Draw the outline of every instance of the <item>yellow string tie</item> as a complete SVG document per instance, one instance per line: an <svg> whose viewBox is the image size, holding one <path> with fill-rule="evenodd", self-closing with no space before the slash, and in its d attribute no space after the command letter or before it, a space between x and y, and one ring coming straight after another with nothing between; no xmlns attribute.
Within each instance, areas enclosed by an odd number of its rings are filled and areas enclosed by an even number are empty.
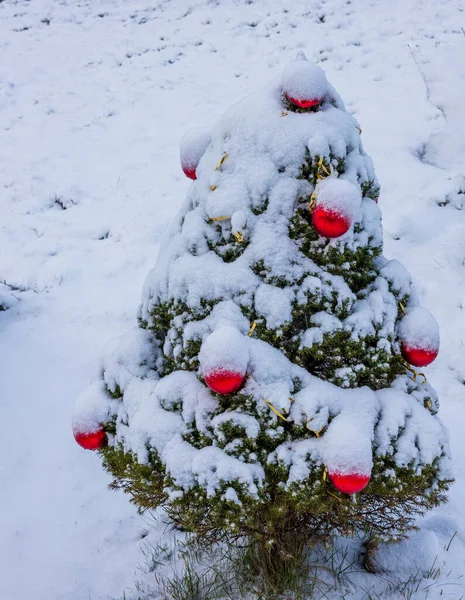
<svg viewBox="0 0 465 600"><path fill-rule="evenodd" d="M422 376L423 378L423 385L427 384L427 379L424 373L422 372L417 372L407 361L403 361L404 366L406 370L412 373L413 377L412 378L415 383L416 381L418 376Z"/></svg>
<svg viewBox="0 0 465 600"><path fill-rule="evenodd" d="M282 111L281 116L282 117L284 117L288 115L289 114L285 111Z"/></svg>
<svg viewBox="0 0 465 600"><path fill-rule="evenodd" d="M327 478L327 470L328 469L324 468L322 480L324 481L322 482L326 482Z"/></svg>
<svg viewBox="0 0 465 600"><path fill-rule="evenodd" d="M240 232L234 232L233 234L235 238L238 243L242 243L244 241L244 237L242 233Z"/></svg>
<svg viewBox="0 0 465 600"><path fill-rule="evenodd" d="M217 217L211 218L210 221L222 221L231 219L231 217L229 216L219 216Z"/></svg>
<svg viewBox="0 0 465 600"><path fill-rule="evenodd" d="M325 165L322 157L321 156L318 162L318 169L321 169L328 177L330 174L330 170L329 172Z"/></svg>
<svg viewBox="0 0 465 600"><path fill-rule="evenodd" d="M405 306L403 303L404 302L399 302L399 306L403 314L406 315L407 313Z"/></svg>
<svg viewBox="0 0 465 600"><path fill-rule="evenodd" d="M308 205L308 209L310 213L313 213L317 205L317 197L315 192L313 192L311 196L310 201Z"/></svg>
<svg viewBox="0 0 465 600"><path fill-rule="evenodd" d="M427 400L425 404L427 409L431 411L432 409L432 404L431 400Z"/></svg>
<svg viewBox="0 0 465 600"><path fill-rule="evenodd" d="M328 490L327 489L327 493L332 496L340 502L344 504L343 500Z"/></svg>
<svg viewBox="0 0 465 600"><path fill-rule="evenodd" d="M404 359L403 364L406 370L407 371L413 374L413 381L415 382L417 378L417 373L415 369L408 363L407 363Z"/></svg>
<svg viewBox="0 0 465 600"><path fill-rule="evenodd" d="M219 170L219 169L226 159L228 155L229 154L225 153L218 162L216 166L215 170Z"/></svg>
<svg viewBox="0 0 465 600"><path fill-rule="evenodd" d="M324 427L323 427L319 430L313 430L308 427L308 423L314 418L308 418L306 422L306 428L318 438L321 436L321 432L326 428Z"/></svg>
<svg viewBox="0 0 465 600"><path fill-rule="evenodd" d="M266 403L276 415L284 421L287 422L287 419L265 398L264 399Z"/></svg>
<svg viewBox="0 0 465 600"><path fill-rule="evenodd" d="M250 337L251 337L256 328L257 325L255 321L254 320L251 324L250 329L248 335Z"/></svg>

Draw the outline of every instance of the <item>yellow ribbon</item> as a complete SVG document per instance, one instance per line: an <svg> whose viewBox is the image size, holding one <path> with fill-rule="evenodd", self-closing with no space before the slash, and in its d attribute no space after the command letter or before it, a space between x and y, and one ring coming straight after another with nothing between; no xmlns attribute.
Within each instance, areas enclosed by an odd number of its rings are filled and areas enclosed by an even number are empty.
<svg viewBox="0 0 465 600"><path fill-rule="evenodd" d="M328 494L332 496L339 501L339 502L344 503L343 500L328 490L326 490Z"/></svg>
<svg viewBox="0 0 465 600"><path fill-rule="evenodd" d="M218 162L216 166L215 170L218 170L224 162L229 154L225 153Z"/></svg>
<svg viewBox="0 0 465 600"><path fill-rule="evenodd" d="M220 217L215 217L210 219L210 221L222 221L231 219L231 217L229 216L218 216Z"/></svg>
<svg viewBox="0 0 465 600"><path fill-rule="evenodd" d="M308 423L312 420L312 418L308 418L306 422L306 426L308 430L312 433L318 438L319 438L321 433L325 428L326 427L323 427L319 430L313 430L308 427Z"/></svg>
<svg viewBox="0 0 465 600"><path fill-rule="evenodd" d="M400 301L399 304L399 306L403 314L406 315L407 313L405 306L403 303L403 302Z"/></svg>
<svg viewBox="0 0 465 600"><path fill-rule="evenodd" d="M308 205L308 209L310 213L313 213L317 205L317 199L316 192L313 192L310 198L310 201Z"/></svg>
<svg viewBox="0 0 465 600"><path fill-rule="evenodd" d="M269 401L265 398L264 399L266 403L276 415L284 421L287 422L287 420Z"/></svg>
<svg viewBox="0 0 465 600"><path fill-rule="evenodd" d="M321 156L318 162L318 169L321 169L328 177L330 174L330 173L324 164L323 158Z"/></svg>
<svg viewBox="0 0 465 600"><path fill-rule="evenodd" d="M412 373L413 377L412 378L415 383L416 381L418 376L422 376L423 378L423 385L427 384L427 379L424 373L422 372L417 372L408 362L404 360L403 362L405 369L411 373Z"/></svg>
<svg viewBox="0 0 465 600"><path fill-rule="evenodd" d="M252 336L257 324L254 320L251 324L250 329L248 335L249 337Z"/></svg>
<svg viewBox="0 0 465 600"><path fill-rule="evenodd" d="M242 233L240 232L233 232L233 234L235 238L238 243L242 243L244 241L244 237Z"/></svg>

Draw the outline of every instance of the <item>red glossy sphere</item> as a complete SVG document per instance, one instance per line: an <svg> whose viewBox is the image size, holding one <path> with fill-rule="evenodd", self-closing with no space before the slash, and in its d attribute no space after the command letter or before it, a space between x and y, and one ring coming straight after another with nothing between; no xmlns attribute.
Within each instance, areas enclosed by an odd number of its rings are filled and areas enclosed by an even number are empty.
<svg viewBox="0 0 465 600"><path fill-rule="evenodd" d="M349 230L351 226L351 222L348 217L330 209L328 209L321 205L318 205L315 209L312 215L312 219L313 225L318 234L324 237L331 238L336 238L341 236Z"/></svg>
<svg viewBox="0 0 465 600"><path fill-rule="evenodd" d="M300 99L288 96L286 93L285 96L289 102L300 108L301 108L305 109L314 107L318 105L322 102L322 98L306 99Z"/></svg>
<svg viewBox="0 0 465 600"><path fill-rule="evenodd" d="M223 395L235 392L240 388L245 378L243 374L226 370L216 370L205 375L205 381L209 388L218 393Z"/></svg>
<svg viewBox="0 0 465 600"><path fill-rule="evenodd" d="M74 432L74 437L77 443L83 448L87 450L96 450L100 449L105 446L107 439L105 431L102 429L92 432Z"/></svg>
<svg viewBox="0 0 465 600"><path fill-rule="evenodd" d="M184 173L187 177L193 180L196 180L196 169L192 167L184 166L186 165L181 165Z"/></svg>
<svg viewBox="0 0 465 600"><path fill-rule="evenodd" d="M411 348L404 344L402 346L402 354L405 360L410 364L417 367L423 367L428 365L432 363L436 358L438 354L438 350L427 350L419 348Z"/></svg>
<svg viewBox="0 0 465 600"><path fill-rule="evenodd" d="M370 475L364 475L356 473L354 474L350 474L328 473L330 481L337 490L346 494L354 494L359 492L365 488L370 479Z"/></svg>

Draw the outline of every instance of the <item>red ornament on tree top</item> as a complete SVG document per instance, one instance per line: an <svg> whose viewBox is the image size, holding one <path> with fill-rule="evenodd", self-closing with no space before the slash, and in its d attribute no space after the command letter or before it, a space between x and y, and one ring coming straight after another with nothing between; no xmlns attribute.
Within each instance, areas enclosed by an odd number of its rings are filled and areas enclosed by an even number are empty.
<svg viewBox="0 0 465 600"><path fill-rule="evenodd" d="M327 91L328 85L324 71L314 63L308 61L303 53L299 53L296 59L288 64L284 69L282 75L282 91L287 100L299 108L308 109L317 106L323 101Z"/></svg>

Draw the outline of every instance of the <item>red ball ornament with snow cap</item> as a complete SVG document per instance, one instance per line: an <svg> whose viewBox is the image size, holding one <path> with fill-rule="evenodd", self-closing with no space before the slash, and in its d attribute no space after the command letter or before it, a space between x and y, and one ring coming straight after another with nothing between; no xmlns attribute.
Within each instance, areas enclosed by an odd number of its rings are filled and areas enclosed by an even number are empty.
<svg viewBox="0 0 465 600"><path fill-rule="evenodd" d="M304 109L309 109L318 106L323 100L327 92L328 85L324 71L315 64L307 60L305 54L301 52L297 56L295 60L287 64L283 71L281 81L283 94L288 101L298 107Z"/></svg>
<svg viewBox="0 0 465 600"><path fill-rule="evenodd" d="M197 175L196 171L199 163L207 148L211 141L211 135L210 131L203 128L199 128L191 131L186 134L181 141L180 148L180 158L182 170L187 177L193 180L197 180Z"/></svg>
<svg viewBox="0 0 465 600"><path fill-rule="evenodd" d="M219 327L204 340L199 353L199 358L201 369L205 382L209 388L220 394L226 395L237 391L242 385L245 379L249 359L248 346L248 338L235 328L228 325L224 325Z"/></svg>
<svg viewBox="0 0 465 600"><path fill-rule="evenodd" d="M347 233L355 220L360 209L362 196L359 187L346 180L331 176L318 183L315 190L316 200L317 204L312 213L312 222L317 233L323 237L332 238L337 238Z"/></svg>
<svg viewBox="0 0 465 600"><path fill-rule="evenodd" d="M407 313L403 318L399 327L399 335L401 342L402 355L407 362L412 365L418 367L424 367L432 363L438 355L440 343L439 327L435 319L427 309L420 307L407 308Z"/></svg>
<svg viewBox="0 0 465 600"><path fill-rule="evenodd" d="M224 395L236 392L242 385L245 378L245 374L224 369L220 369L205 373L205 381L209 388L218 393Z"/></svg>
<svg viewBox="0 0 465 600"><path fill-rule="evenodd" d="M320 236L330 238L336 238L345 234L350 228L352 224L350 218L341 213L320 205L314 209L312 216L312 222L315 229Z"/></svg>
<svg viewBox="0 0 465 600"><path fill-rule="evenodd" d="M344 473L328 472L329 479L334 487L339 491L346 494L354 494L363 490L371 479L370 475L355 473Z"/></svg>
<svg viewBox="0 0 465 600"><path fill-rule="evenodd" d="M94 451L102 448L106 445L107 437L105 431L101 428L94 431L89 432L75 431L73 433L75 439L79 446L85 449Z"/></svg>

